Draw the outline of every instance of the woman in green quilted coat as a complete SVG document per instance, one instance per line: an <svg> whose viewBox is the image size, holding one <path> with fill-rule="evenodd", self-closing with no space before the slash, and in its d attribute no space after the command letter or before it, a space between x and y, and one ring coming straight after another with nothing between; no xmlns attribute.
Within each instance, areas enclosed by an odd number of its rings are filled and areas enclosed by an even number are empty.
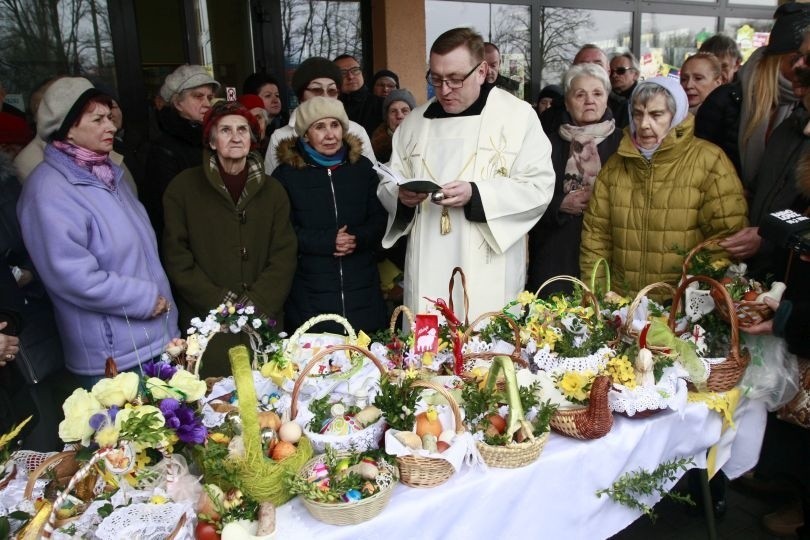
<svg viewBox="0 0 810 540"><path fill-rule="evenodd" d="M630 121L618 150L600 171L584 218L580 257L582 276L590 276L596 260L606 258L612 271L614 290L623 294L632 294L652 282L665 281L674 284L678 281L685 252L707 238L718 235L725 236L746 226L747 208L740 181L731 162L720 148L693 135L694 119L688 112L687 97L676 79L656 77L639 84L631 96Z"/></svg>

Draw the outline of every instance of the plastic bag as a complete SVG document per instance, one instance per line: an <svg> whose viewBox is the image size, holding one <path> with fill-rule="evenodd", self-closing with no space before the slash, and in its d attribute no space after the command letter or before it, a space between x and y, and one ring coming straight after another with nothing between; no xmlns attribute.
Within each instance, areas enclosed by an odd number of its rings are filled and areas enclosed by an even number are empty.
<svg viewBox="0 0 810 540"><path fill-rule="evenodd" d="M774 411L792 400L798 392L800 385L800 377L797 357L788 351L784 340L771 335L753 335L740 333L741 340L751 353L751 360L741 381L740 386L745 396L751 399L763 401L769 411Z"/></svg>

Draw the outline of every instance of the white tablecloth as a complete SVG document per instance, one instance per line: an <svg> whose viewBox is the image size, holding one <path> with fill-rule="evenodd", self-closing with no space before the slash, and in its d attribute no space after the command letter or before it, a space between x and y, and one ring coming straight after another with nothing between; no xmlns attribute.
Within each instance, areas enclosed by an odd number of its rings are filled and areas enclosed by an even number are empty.
<svg viewBox="0 0 810 540"><path fill-rule="evenodd" d="M390 504L381 514L369 522L347 527L332 526L313 520L298 498L278 509L278 538L367 540L537 538L590 540L609 537L625 528L639 517L640 513L594 494L598 489L607 488L622 474L642 468L652 470L662 462L683 457L692 457L697 467L706 467L706 449L718 443L718 464L732 479L756 465L767 413L760 402L742 400L734 416L736 429L723 432L720 415L701 404L689 404L682 414L670 411L645 419L633 420L616 415L613 430L606 437L593 441L579 441L552 433L538 461L521 469L462 470L442 486L421 490L398 485Z"/></svg>

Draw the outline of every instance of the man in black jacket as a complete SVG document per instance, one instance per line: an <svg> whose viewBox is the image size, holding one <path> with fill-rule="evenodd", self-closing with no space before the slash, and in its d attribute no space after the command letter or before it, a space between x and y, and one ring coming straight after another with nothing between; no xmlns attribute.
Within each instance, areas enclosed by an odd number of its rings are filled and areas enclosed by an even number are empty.
<svg viewBox="0 0 810 540"><path fill-rule="evenodd" d="M372 93L365 85L362 69L357 59L348 54L343 54L333 60L340 70L342 77L340 100L343 103L349 119L363 126L370 137L373 132L382 122L382 99Z"/></svg>

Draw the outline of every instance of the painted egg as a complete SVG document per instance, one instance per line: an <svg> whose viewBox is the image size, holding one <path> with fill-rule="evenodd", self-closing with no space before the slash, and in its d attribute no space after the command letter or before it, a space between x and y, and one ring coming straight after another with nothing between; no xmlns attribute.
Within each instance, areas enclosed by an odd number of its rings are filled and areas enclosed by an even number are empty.
<svg viewBox="0 0 810 540"><path fill-rule="evenodd" d="M327 421L321 431L321 434L343 436L350 435L363 429L363 427L351 416L345 415L345 416L333 418Z"/></svg>
<svg viewBox="0 0 810 540"><path fill-rule="evenodd" d="M352 489L348 491L341 497L344 502L354 502L362 500L362 495L360 491L356 489Z"/></svg>

